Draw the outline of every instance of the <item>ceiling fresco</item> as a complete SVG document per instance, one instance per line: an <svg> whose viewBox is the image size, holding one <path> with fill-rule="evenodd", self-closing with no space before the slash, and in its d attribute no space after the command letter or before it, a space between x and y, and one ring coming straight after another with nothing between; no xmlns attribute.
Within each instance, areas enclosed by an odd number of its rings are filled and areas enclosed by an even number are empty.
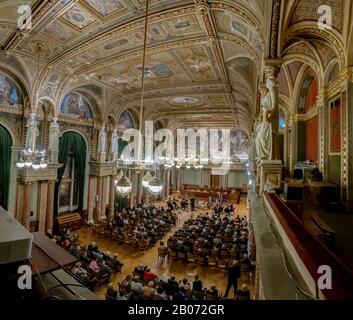
<svg viewBox="0 0 353 320"><path fill-rule="evenodd" d="M260 69L259 62L264 48L259 31L263 27L261 19L265 17L266 6L260 0L211 1L209 7L211 20L207 23L200 13L194 0L150 0L147 34L146 68L142 71L142 54L144 35L144 0L62 0L50 3L51 9L36 22L33 32L19 42L14 51L19 56L36 57L35 53L38 42L42 45L41 60L42 66L50 66L50 72L45 76L39 97L52 99L54 101L62 99L62 90L59 85L65 80L66 91L91 84L102 89L110 100L102 110L107 114L119 114L122 106L127 105L131 108L138 108L140 97L142 72L145 76L146 100L145 98L146 115L159 118L167 123L174 121L176 126L183 126L187 121L191 125L234 126L237 118L241 118L242 125L246 130L250 119L245 119L245 114L252 114L245 109L254 108L256 79ZM15 6L7 2L0 15L0 24L5 14L15 21L16 15ZM185 97L189 98L193 114L185 121L182 116ZM219 37L219 50L215 50L214 40L209 32L210 24L212 29ZM5 43L11 31L0 29L0 40ZM244 102L237 99L241 94L247 96ZM238 116L236 110L242 110ZM255 21L258 25L254 30ZM191 101L197 101L194 106Z"/></svg>

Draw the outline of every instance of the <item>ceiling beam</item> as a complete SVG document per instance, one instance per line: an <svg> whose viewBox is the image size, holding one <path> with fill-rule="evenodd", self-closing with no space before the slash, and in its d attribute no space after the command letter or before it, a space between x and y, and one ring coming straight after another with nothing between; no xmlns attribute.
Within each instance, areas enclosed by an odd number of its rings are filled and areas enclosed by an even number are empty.
<svg viewBox="0 0 353 320"><path fill-rule="evenodd" d="M218 33L216 21L210 6L207 0L194 0L196 9L199 19L202 23L206 32L212 52L216 62L220 75L222 83L231 88L231 82L229 78L224 56L221 46L221 42ZM227 94L227 99L229 103L229 106L233 114L234 120L237 123L236 110L236 104L233 95L230 93Z"/></svg>

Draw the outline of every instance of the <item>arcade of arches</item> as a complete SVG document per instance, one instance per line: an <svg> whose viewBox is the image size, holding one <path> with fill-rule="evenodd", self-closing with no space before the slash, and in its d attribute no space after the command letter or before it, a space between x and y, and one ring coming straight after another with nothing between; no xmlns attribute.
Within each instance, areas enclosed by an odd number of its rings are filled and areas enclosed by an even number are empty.
<svg viewBox="0 0 353 320"><path fill-rule="evenodd" d="M187 209L174 209L178 221L161 239L167 240L186 226L190 217L197 219L212 211L212 203L234 204L234 214L246 218L248 239L246 253L251 262L251 271L240 278L250 289L252 299L324 299L351 298L353 257L353 157L353 2L348 0L325 1L332 9L332 28L323 30L319 28L319 0L149 0L147 43L144 51L144 34L145 0L79 0L49 1L23 0L32 10L31 26L18 27L18 1L0 1L0 206L32 233L60 232L59 218L81 217L81 229L76 231L85 246L94 240L102 250L116 252L124 264L122 275L113 276L113 287L138 264L146 264L162 277L168 278L173 272L179 280L186 277L191 280L197 272L208 287L214 283L223 295L227 281L223 270L207 271L207 266L189 266L187 261L173 262L170 254L166 266L156 265L158 240L149 250L129 254L126 246L92 229L92 224L108 224L122 209L145 205L167 206L168 197L179 200L190 198L196 199L196 217ZM117 163L127 142L122 137L125 129L141 129L146 121L153 121L154 131L166 128L176 133L178 129L230 129L230 172L215 171L212 162L199 167L158 164L157 172L164 185L162 193L156 198L142 187L143 172ZM29 120L32 114L36 120L35 148L47 150L48 166L40 170L16 168L21 148L25 148L31 134ZM318 290L316 282L318 265L330 265L338 274L338 290ZM122 168L132 183L132 191L127 198L120 197L115 188L117 176ZM55 124L59 128L57 148L51 144ZM141 117L141 78L144 78L143 113ZM97 297L104 297L105 287L96 290ZM264 242L263 237L273 227L269 242ZM282 257L282 252L289 257L289 267ZM278 283L283 284L283 291L275 289ZM116 141L118 151L112 152Z"/></svg>

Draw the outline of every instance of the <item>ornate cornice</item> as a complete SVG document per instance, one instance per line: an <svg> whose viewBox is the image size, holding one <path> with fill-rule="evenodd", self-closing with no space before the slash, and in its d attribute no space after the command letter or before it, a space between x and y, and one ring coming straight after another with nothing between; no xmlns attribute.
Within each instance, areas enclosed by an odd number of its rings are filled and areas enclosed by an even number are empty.
<svg viewBox="0 0 353 320"><path fill-rule="evenodd" d="M348 82L353 83L353 67L349 67L340 71L338 75L334 81L330 83L326 89L326 94L328 99L332 98L341 92L347 84Z"/></svg>
<svg viewBox="0 0 353 320"><path fill-rule="evenodd" d="M278 47L279 27L280 18L281 6L281 0L274 0L273 2L272 15L271 25L270 42L270 50L269 54L271 58L277 58L278 54Z"/></svg>

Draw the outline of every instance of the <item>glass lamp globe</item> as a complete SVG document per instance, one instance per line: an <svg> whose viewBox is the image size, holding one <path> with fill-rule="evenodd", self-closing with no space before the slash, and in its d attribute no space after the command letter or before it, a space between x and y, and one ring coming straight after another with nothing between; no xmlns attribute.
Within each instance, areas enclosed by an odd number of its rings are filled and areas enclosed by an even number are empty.
<svg viewBox="0 0 353 320"><path fill-rule="evenodd" d="M163 182L156 176L150 181L149 186L149 191L154 194L156 195L162 192L163 188Z"/></svg>
<svg viewBox="0 0 353 320"><path fill-rule="evenodd" d="M123 171L121 169L120 171L117 175L115 181L115 187L117 184L124 175Z"/></svg>
<svg viewBox="0 0 353 320"><path fill-rule="evenodd" d="M149 186L149 184L153 177L152 176L148 170L147 172L142 179L142 185L144 188L148 188Z"/></svg>
<svg viewBox="0 0 353 320"><path fill-rule="evenodd" d="M124 174L122 178L117 182L116 187L117 192L122 196L125 197L129 194L131 193L132 188L132 184L131 182L125 174Z"/></svg>

